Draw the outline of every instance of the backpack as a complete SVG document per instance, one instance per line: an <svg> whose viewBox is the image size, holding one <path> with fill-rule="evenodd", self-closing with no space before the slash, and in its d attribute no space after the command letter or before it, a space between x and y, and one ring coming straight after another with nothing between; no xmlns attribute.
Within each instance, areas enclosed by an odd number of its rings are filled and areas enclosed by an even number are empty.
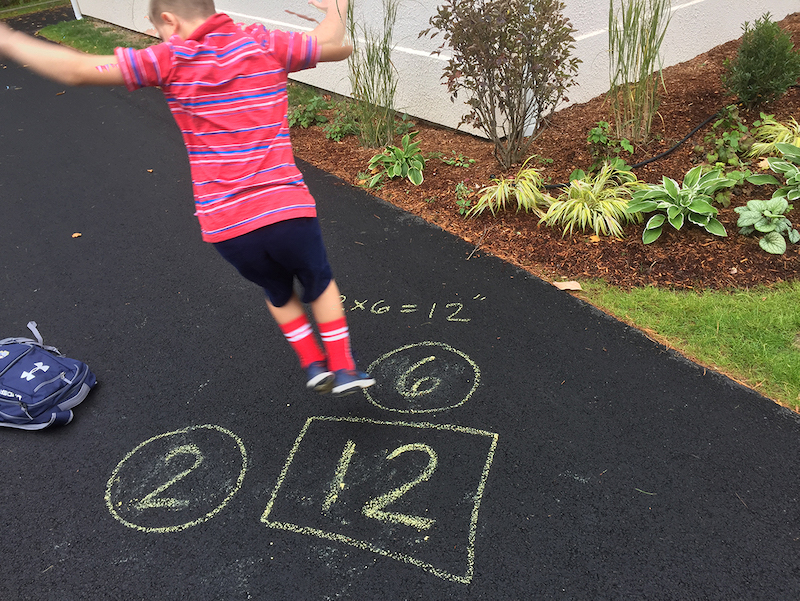
<svg viewBox="0 0 800 601"><path fill-rule="evenodd" d="M65 357L54 347L45 345L34 321L27 324L37 339L19 338L7 338L0 341L0 426L29 430L37 430L57 425L65 425L71 422L73 415L71 409L84 400L96 382L96 377L83 362Z"/></svg>

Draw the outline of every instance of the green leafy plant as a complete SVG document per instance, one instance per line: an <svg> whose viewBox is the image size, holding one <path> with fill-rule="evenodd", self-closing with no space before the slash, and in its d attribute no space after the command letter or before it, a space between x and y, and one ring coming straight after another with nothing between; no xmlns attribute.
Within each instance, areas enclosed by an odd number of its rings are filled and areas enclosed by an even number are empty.
<svg viewBox="0 0 800 601"><path fill-rule="evenodd" d="M327 124L323 126L323 130L327 139L340 142L347 136L357 136L360 130L354 114L351 108L352 104L347 101L339 101L333 106L334 110L333 118Z"/></svg>
<svg viewBox="0 0 800 601"><path fill-rule="evenodd" d="M723 84L729 92L736 95L741 103L750 108L769 101L784 95L790 86L796 84L800 73L800 53L795 51L789 34L782 30L779 25L771 20L770 14L766 13L751 26L748 22L744 22L742 41L735 58L724 62Z"/></svg>
<svg viewBox="0 0 800 601"><path fill-rule="evenodd" d="M748 153L749 157L773 156L778 153L776 144L785 143L800 146L800 125L792 116L788 123L777 122L773 115L767 115L762 112L759 120L753 122L753 128L752 132L754 141Z"/></svg>
<svg viewBox="0 0 800 601"><path fill-rule="evenodd" d="M456 184L455 188L456 204L460 215L464 216L468 214L472 204L472 198L475 192L463 181Z"/></svg>
<svg viewBox="0 0 800 601"><path fill-rule="evenodd" d="M452 150L451 156L448 156L441 154L437 157L445 164L452 166L455 166L463 168L468 168L474 164L477 161L466 156L461 153Z"/></svg>
<svg viewBox="0 0 800 601"><path fill-rule="evenodd" d="M568 19L562 15L564 4L561 0L479 0L472 1L446 0L429 22L431 26L419 36L444 34L441 49L449 45L452 55L444 70L444 78L453 100L465 91L470 111L462 117L461 124L469 124L481 131L493 142L495 156L503 169L508 169L527 155L528 149L574 81L580 60L570 56L574 46L573 29Z"/></svg>
<svg viewBox="0 0 800 601"><path fill-rule="evenodd" d="M702 175L703 167L699 165L687 172L681 185L671 178L663 177L661 185L650 184L635 192L626 210L630 213L647 213L660 210L660 213L651 217L645 225L642 239L645 244L653 243L661 234L664 224L668 223L679 231L686 221L696 225L717 236L727 236L724 226L715 218L719 211L711 204L714 196L719 190L733 186L736 180L725 177L720 169L715 169Z"/></svg>
<svg viewBox="0 0 800 601"><path fill-rule="evenodd" d="M406 178L415 185L420 185L423 181L423 172L426 161L420 150L419 142L413 141L418 132L412 132L404 135L401 141L401 146L390 145L382 152L373 156L369 163L369 170L374 174L368 184L369 188L375 187L385 176L390 179L399 178Z"/></svg>
<svg viewBox="0 0 800 601"><path fill-rule="evenodd" d="M535 157L529 157L515 176L508 178L492 178L492 183L479 191L480 196L469 212L470 217L483 213L487 208L493 215L513 207L518 211L533 212L539 216L543 216L552 199L544 191L544 182L542 176L538 170L528 166L528 162Z"/></svg>
<svg viewBox="0 0 800 601"><path fill-rule="evenodd" d="M605 162L596 174L587 174L580 170L573 172L569 186L552 203L540 222L550 226L562 227L562 235L571 234L576 231L592 230L595 234L620 238L624 237L623 226L629 222L641 222L641 215L634 213L627 213L625 209L634 191L643 185L630 170L620 169L615 162Z"/></svg>
<svg viewBox="0 0 800 601"><path fill-rule="evenodd" d="M397 84L397 74L392 62L393 34L399 0L383 0L383 25L381 31L374 31L356 21L352 2L348 4L347 19L348 36L353 46L353 51L348 59L349 76L352 92L355 121L358 125L358 136L360 144L365 147L376 148L386 145L394 138L396 112L394 105Z"/></svg>
<svg viewBox="0 0 800 601"><path fill-rule="evenodd" d="M616 138L644 142L649 140L651 125L659 104L658 88L660 80L662 85L660 48L671 18L671 0L621 0L616 8L614 0L610 0L609 12L609 53L610 85L609 96L616 126Z"/></svg>
<svg viewBox="0 0 800 601"><path fill-rule="evenodd" d="M745 206L737 207L733 210L740 215L737 224L742 235L750 235L756 233L763 234L759 241L759 246L768 253L775 254L785 254L787 247L787 240L792 243L799 243L800 235L785 214L793 209L784 196L767 200L750 200Z"/></svg>
<svg viewBox="0 0 800 601"><path fill-rule="evenodd" d="M313 92L310 97L299 103L291 107L288 112L288 122L291 127L299 126L305 128L327 122L328 118L320 112L330 108L330 103L321 95Z"/></svg>
<svg viewBox="0 0 800 601"><path fill-rule="evenodd" d="M785 185L781 186L780 182L770 174L755 175L747 179L750 182L758 185L769 184L780 186L773 194L773 198L784 198L788 201L794 201L800 199L800 147L790 144L777 143L776 148L782 154L781 158L772 157L768 158L769 165L772 170L785 178Z"/></svg>
<svg viewBox="0 0 800 601"><path fill-rule="evenodd" d="M618 156L623 150L631 154L634 152L634 147L628 139L616 139L611 132L611 125L605 121L599 121L596 126L591 128L587 137L587 142L590 151L595 161L590 169L592 171L596 169L609 159Z"/></svg>
<svg viewBox="0 0 800 601"><path fill-rule="evenodd" d="M749 151L753 141L748 126L741 120L737 105L729 105L720 111L720 118L713 124L711 129L704 137L704 146L695 147L695 151L704 155L709 164L714 165L719 164L724 167L737 167L743 164L740 157L746 155Z"/></svg>

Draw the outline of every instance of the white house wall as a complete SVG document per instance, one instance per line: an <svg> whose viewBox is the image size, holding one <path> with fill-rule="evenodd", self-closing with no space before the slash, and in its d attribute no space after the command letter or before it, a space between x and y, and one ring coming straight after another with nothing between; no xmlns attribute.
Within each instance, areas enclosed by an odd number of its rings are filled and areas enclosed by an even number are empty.
<svg viewBox="0 0 800 601"><path fill-rule="evenodd" d="M446 49L440 57L430 55L441 43L441 35L433 39L418 37L441 2L426 0L401 0L395 25L393 61L399 73L396 106L413 116L454 128L467 109L462 101L452 103L441 80ZM673 0L671 22L661 49L665 67L680 63L725 42L740 37L744 21L753 22L768 11L775 22L800 9L799 0ZM579 85L572 88L568 93L570 103L587 101L608 89L607 25L609 0L565 0L564 12L576 30L574 55L582 60L577 80ZM322 14L307 3L297 0L216 0L217 11L229 13L236 21L248 23L260 21L268 27L308 31L315 24L297 15L320 18ZM78 0L80 9L84 14L137 31L143 31L152 28L146 18L150 0ZM295 79L340 94L350 94L346 63L333 63L293 75ZM355 10L358 20L377 32L382 25L382 0L356 0Z"/></svg>

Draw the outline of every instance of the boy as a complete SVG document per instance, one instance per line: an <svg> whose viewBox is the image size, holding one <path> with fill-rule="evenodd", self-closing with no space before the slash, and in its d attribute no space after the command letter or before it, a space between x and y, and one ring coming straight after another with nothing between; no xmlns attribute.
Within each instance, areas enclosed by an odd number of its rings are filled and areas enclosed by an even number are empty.
<svg viewBox="0 0 800 601"><path fill-rule="evenodd" d="M307 389L342 396L376 383L369 375L358 370L351 354L349 332L337 285L332 278L312 198L294 162L289 136L286 85L288 72L314 67L317 62L346 60L353 48L344 44L347 0L311 0L311 4L327 13L310 35L266 30L262 25L238 26L226 15L215 11L213 0L151 0L149 17L163 43L141 51L117 47L114 56L92 56L33 38L0 24L0 54L58 82L73 85L126 85L129 90L150 86L160 86L184 138L191 168L196 211L204 240L211 243L246 278L265 288L268 307L307 374ZM318 344L303 305L309 303L324 345ZM302 299L294 290L294 277L303 285Z"/></svg>

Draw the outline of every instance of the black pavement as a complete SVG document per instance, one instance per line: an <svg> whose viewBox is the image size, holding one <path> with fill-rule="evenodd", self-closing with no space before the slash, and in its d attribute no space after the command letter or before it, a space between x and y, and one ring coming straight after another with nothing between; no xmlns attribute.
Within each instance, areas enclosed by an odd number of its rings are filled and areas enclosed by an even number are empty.
<svg viewBox="0 0 800 601"><path fill-rule="evenodd" d="M293 354L264 308L262 295L201 241L192 206L188 166L180 136L157 90L66 89L9 64L0 69L0 337L28 335L27 321L36 320L46 342L88 363L100 381L66 427L40 432L0 430L1 599L63 600L410 599L642 599L789 600L800 596L798 485L800 423L795 415L718 374L700 368L581 301L407 214L308 165L300 164L319 205L320 218L361 365L379 380L371 393L338 398L308 394Z"/></svg>

